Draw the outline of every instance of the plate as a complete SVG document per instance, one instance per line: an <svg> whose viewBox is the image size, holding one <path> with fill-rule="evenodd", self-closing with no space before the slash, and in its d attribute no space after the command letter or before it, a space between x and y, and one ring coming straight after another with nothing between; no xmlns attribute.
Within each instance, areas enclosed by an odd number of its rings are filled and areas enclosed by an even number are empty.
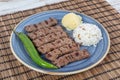
<svg viewBox="0 0 120 80"><path fill-rule="evenodd" d="M98 26L102 33L103 39L95 46L97 47L91 46L89 47L85 46L81 46L80 50L81 49L87 49L90 53L91 56L89 58L82 60L71 63L67 65L62 68L54 70L55 69L49 69L43 68L34 63L25 50L25 47L24 49L23 45L17 36L12 32L10 40L10 43L11 49L16 58L22 63L26 66L36 71L41 72L46 74L55 75L66 75L73 74L85 71L94 67L98 64L104 59L108 52L110 47L110 41L108 33L106 30L99 22L92 18L84 14L76 12L73 13L77 13L76 14L81 16L84 23L89 23L94 24ZM57 19L58 20L58 24L62 25L61 24L61 20L65 14L69 13L72 11L58 10L50 10L52 11L48 11L39 13L32 15L27 18L23 20L16 26L14 30L18 32L22 32L25 33L25 29L24 31L25 26L32 24L35 24L48 19L49 17L53 17ZM68 35L72 37L72 31L69 31L65 30L68 34Z"/></svg>

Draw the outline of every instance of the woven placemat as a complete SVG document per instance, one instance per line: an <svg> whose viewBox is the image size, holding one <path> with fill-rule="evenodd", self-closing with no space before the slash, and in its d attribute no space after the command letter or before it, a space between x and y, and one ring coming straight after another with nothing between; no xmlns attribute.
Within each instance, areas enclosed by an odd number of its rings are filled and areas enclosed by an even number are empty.
<svg viewBox="0 0 120 80"><path fill-rule="evenodd" d="M5 15L0 17L0 80L23 80L64 80L82 80L82 79L86 80L90 79L95 80L108 80L108 79L112 80L116 79L120 79L120 14L107 3L106 1L102 0L70 0L72 1L68 1L46 6L33 9L24 11L17 12L17 13ZM106 28L110 35L111 43L111 47L108 55L107 56L100 64L93 68L87 71L77 74L73 75L61 76L53 76L45 74L40 73L32 70L26 67L18 61L12 53L10 49L10 43L9 45L10 39L10 35L13 29L20 21L26 17L36 13L49 10L53 10L54 9L63 9L67 10L76 11L86 14L96 19L102 24L103 24L105 28Z"/></svg>

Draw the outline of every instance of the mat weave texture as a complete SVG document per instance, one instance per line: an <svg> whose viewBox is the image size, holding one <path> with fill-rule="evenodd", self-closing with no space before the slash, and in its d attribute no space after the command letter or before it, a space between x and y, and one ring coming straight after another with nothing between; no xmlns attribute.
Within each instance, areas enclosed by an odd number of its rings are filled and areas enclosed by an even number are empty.
<svg viewBox="0 0 120 80"><path fill-rule="evenodd" d="M17 13L5 15L0 17L0 80L83 80L81 79L87 80L91 79L92 80L108 80L108 79L112 80L116 80L116 79L120 80L120 14L107 3L106 1L102 0L70 0L72 1L63 2L55 4L37 8L29 10L17 12ZM87 71L73 75L61 76L53 76L45 74L40 73L32 70L28 68L19 62L12 53L10 49L10 36L13 29L22 19L36 13L49 10L54 10L57 9L61 9L66 10L77 11L81 13L83 13L92 17L99 21L107 30L109 33L111 41L111 45L110 50L107 56L100 64L93 68Z"/></svg>

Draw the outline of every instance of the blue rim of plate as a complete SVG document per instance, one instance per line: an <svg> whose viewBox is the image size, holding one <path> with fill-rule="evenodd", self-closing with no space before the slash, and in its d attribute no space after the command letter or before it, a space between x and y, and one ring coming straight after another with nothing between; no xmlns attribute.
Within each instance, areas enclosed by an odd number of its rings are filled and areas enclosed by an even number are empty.
<svg viewBox="0 0 120 80"><path fill-rule="evenodd" d="M31 66L26 63L22 60L20 58L16 53L14 49L13 50L13 46L12 43L13 45L12 41L14 33L13 32L11 33L10 42L10 46L14 56L22 63L29 68L42 73L53 75L67 75L79 73L90 69L94 67L100 63L106 56L109 50L110 46L110 40L109 35L106 29L97 21L93 18L84 14L74 11L76 12L73 12L79 15L83 15L93 20L102 27L104 31L107 36L108 41L107 42L108 45L106 50L104 54L105 55L102 55L100 59L96 62L89 66L79 70L63 72L62 70L62 72L49 70L42 69L38 69ZM19 23L14 29L15 31L19 25L25 21L30 18L35 18L33 17L38 15L41 16L39 14L45 15L43 14L46 13L48 14L54 12L62 12L69 13L73 11L61 10L49 10L51 11L46 11L32 15L26 18Z"/></svg>

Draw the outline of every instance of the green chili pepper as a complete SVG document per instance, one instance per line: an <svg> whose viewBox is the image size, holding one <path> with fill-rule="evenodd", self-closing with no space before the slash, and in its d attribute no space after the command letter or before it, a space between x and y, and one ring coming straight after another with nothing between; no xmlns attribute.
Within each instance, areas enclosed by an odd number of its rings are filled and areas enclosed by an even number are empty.
<svg viewBox="0 0 120 80"><path fill-rule="evenodd" d="M54 65L47 62L40 57L39 54L31 41L27 36L27 35L21 32L15 32L14 30L15 33L19 38L22 42L25 48L29 55L35 63L42 67L47 68L57 69L58 68Z"/></svg>

